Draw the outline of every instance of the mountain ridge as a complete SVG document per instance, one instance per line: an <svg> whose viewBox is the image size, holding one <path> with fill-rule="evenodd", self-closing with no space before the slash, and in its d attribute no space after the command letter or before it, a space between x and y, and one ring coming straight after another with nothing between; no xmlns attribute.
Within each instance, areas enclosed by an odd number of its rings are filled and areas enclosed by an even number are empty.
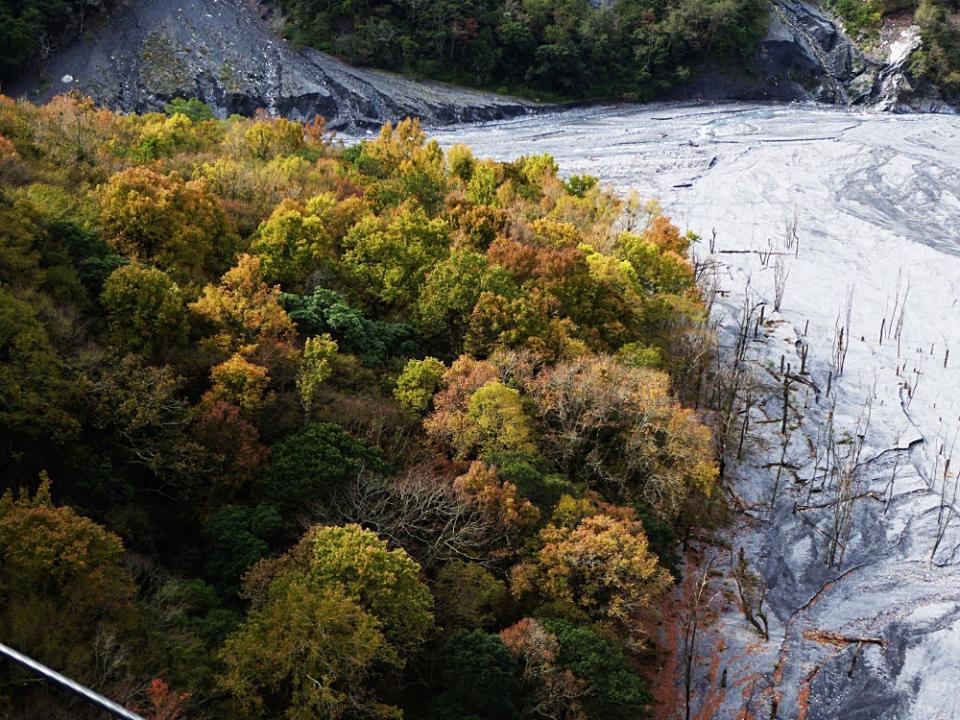
<svg viewBox="0 0 960 720"><path fill-rule="evenodd" d="M175 97L197 97L212 106L218 115L251 115L258 110L299 120L325 115L331 128L352 131L372 129L386 121L414 115L430 125L504 119L536 111L541 105L533 101L437 83L416 81L384 71L356 67L311 48L293 46L275 34L258 4L247 0L184 0L174 5L156 0L128 0L81 38L11 85L7 94L41 102L63 92L76 91L114 109L129 112L158 110ZM708 62L694 72L692 80L665 93L672 100L740 100L817 101L845 105L867 105L894 111L953 111L933 86L910 75L909 57L920 41L915 28L905 27L876 53L864 53L845 33L841 23L823 8L803 0L772 0L769 28L747 70Z"/></svg>

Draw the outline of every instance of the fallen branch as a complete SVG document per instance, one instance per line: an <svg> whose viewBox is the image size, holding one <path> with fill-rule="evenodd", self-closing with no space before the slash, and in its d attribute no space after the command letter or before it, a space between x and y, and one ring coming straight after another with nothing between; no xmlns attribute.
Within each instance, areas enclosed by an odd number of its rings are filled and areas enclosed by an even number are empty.
<svg viewBox="0 0 960 720"><path fill-rule="evenodd" d="M855 636L843 635L820 630L809 630L802 633L806 639L824 644L829 644L841 647L850 644L871 644L886 647L886 642L883 638L867 636Z"/></svg>

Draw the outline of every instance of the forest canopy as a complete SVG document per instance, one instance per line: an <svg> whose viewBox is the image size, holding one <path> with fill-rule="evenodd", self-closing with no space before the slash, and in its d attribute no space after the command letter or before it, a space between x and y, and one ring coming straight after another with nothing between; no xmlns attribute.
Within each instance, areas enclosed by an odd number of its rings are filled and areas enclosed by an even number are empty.
<svg viewBox="0 0 960 720"><path fill-rule="evenodd" d="M319 119L306 125L264 116L214 120L195 103L179 103L163 114L122 116L65 95L42 107L0 98L0 467L0 635L19 649L153 718L591 718L644 717L653 701L643 673L656 653L652 635L659 605L678 575L673 552L685 534L722 514L712 435L691 409L710 364L703 306L687 254L696 237L679 231L655 204L613 195L593 177L564 177L548 155L492 163L459 146L443 150L409 119L353 146L338 142ZM18 670L0 678L0 705L25 718L88 718L78 704L28 682Z"/></svg>
<svg viewBox="0 0 960 720"><path fill-rule="evenodd" d="M610 2L519 0L274 0L284 14L284 34L291 40L342 56L354 63L487 88L569 98L629 97L646 98L690 76L691 64L710 55L736 61L753 53L766 27L768 8L767 0L614 0Z"/></svg>

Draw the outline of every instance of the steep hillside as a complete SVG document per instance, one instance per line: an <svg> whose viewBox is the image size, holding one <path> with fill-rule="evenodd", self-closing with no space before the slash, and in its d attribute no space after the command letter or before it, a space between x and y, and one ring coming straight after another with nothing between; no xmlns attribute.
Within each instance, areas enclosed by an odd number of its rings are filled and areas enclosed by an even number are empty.
<svg viewBox="0 0 960 720"><path fill-rule="evenodd" d="M433 123L497 119L527 112L532 103L438 85L410 82L395 75L353 68L329 56L309 49L296 50L274 35L253 5L245 0L184 0L175 4L161 0L131 0L110 13L109 19L89 28L82 39L10 85L8 94L43 102L62 92L77 90L103 104L126 111L157 110L174 97L200 97L224 116L233 113L250 115L259 109L295 119L307 119L319 114L329 118L331 128L377 127L382 120L414 115Z"/></svg>
<svg viewBox="0 0 960 720"><path fill-rule="evenodd" d="M220 117L235 113L250 115L259 110L300 120L323 114L334 128L354 130L413 115L432 125L503 118L531 112L537 103L443 84L418 82L377 70L354 67L305 44L327 47L303 26L292 32L289 18L285 31L297 44L282 40L264 16L264 7L249 0L188 0L172 3L156 0L131 0L87 23L81 40L39 62L3 90L39 102L73 89L113 109L139 112L160 109L174 97L197 97L214 107ZM581 75L563 70L563 65L534 73L549 97L572 96L642 98L655 97L684 100L794 100L866 105L900 111L940 111L952 109L937 89L950 76L950 34L934 22L941 15L917 15L926 30L915 25L911 14L853 42L839 19L819 5L801 0L771 0L764 34L755 36L756 50L747 57L693 51L660 63L648 86L640 84L633 93L616 78L627 71L608 64L622 55L588 56ZM371 63L370 48L348 22L328 49ZM470 81L456 70L456 58L451 56L449 69L418 65L426 74ZM596 3L598 16L611 12L607 3ZM733 43L720 28L716 44ZM407 70L411 67L385 59L379 63ZM601 83L595 78L601 65L609 82ZM548 54L545 46L537 47L535 58Z"/></svg>
<svg viewBox="0 0 960 720"><path fill-rule="evenodd" d="M119 115L68 96L39 107L0 97L0 559L0 637L7 644L155 720L401 720L649 720L650 692L640 670L655 672L650 606L671 588L677 539L721 514L711 432L679 398L697 404L709 362L697 349L710 336L688 251L692 242L655 206L617 198L593 177L562 178L549 155L528 155L508 164L477 160L466 146L443 151L410 119L348 149L330 139L320 124L267 118L193 121L185 114ZM5 665L0 675L0 716L28 720L101 720Z"/></svg>
<svg viewBox="0 0 960 720"><path fill-rule="evenodd" d="M514 0L429 0L268 0L268 6L279 10L277 21L290 41L333 53L353 63L484 88L509 89L564 99L628 98L646 101L689 78L691 64L708 57L726 64L740 64L752 54L765 30L769 0L670 0L664 3L647 0L555 0L551 2L518 2Z"/></svg>
<svg viewBox="0 0 960 720"><path fill-rule="evenodd" d="M881 29L879 17L875 34L867 36L846 24L822 6L805 0L772 0L770 26L761 44L757 60L758 73L770 87L786 86L819 101L845 105L873 105L885 110L936 112L952 110L931 79L915 71L914 56L921 45L920 29L910 21L890 24Z"/></svg>

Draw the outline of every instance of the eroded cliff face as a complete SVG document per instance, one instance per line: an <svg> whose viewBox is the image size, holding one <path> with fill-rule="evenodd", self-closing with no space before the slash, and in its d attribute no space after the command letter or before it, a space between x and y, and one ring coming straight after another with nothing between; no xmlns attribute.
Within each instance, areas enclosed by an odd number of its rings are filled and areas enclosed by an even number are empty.
<svg viewBox="0 0 960 720"><path fill-rule="evenodd" d="M919 30L905 17L885 24L880 40L869 53L860 48L848 37L839 21L817 4L800 0L772 0L770 26L758 52L757 65L763 82L772 87L782 87L781 94L794 94L797 99L810 99L842 105L869 105L892 111L947 112L953 111L933 86L911 74L909 64L911 53L920 46Z"/></svg>
<svg viewBox="0 0 960 720"><path fill-rule="evenodd" d="M158 110L175 97L196 97L211 105L222 117L234 113L249 115L260 109L301 121L324 115L334 128L353 130L377 127L385 121L415 115L432 124L501 119L529 112L532 103L437 84L417 83L384 72L356 69L314 50L293 48L273 33L255 5L248 0L129 0L121 4L106 23L89 30L84 39L56 55L41 68L4 91L42 102L57 94L75 90L115 109L140 112Z"/></svg>
<svg viewBox="0 0 960 720"><path fill-rule="evenodd" d="M417 115L430 125L509 118L535 110L534 103L437 84L413 82L390 73L354 68L318 51L291 47L274 33L253 0L124 0L105 22L88 29L85 37L3 92L40 101L74 89L112 108L127 111L159 110L174 97L199 97L223 116L235 113L248 115L260 109L302 121L323 114L334 128L355 131L373 128L388 120ZM920 44L917 30L907 21L888 29L876 50L866 54L848 38L839 22L815 3L798 0L771 0L770 25L755 57L745 70L714 63L695 69L693 82L673 90L669 98L685 100L814 100L838 104L870 105L893 111L951 111L934 88L910 75L909 54Z"/></svg>

